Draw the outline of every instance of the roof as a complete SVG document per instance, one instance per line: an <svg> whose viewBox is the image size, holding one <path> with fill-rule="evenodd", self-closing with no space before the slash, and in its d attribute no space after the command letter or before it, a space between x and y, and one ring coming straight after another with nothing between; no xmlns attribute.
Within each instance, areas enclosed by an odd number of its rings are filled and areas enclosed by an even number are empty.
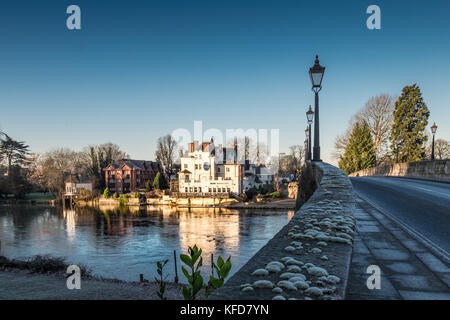
<svg viewBox="0 0 450 320"><path fill-rule="evenodd" d="M123 165L127 165L130 169L143 170L148 170L159 171L159 165L157 162L151 161L142 160L126 159L121 159L120 161L113 163L109 164L107 168L111 166L114 169L120 169Z"/></svg>
<svg viewBox="0 0 450 320"><path fill-rule="evenodd" d="M191 174L191 172L189 170L185 169L184 170L179 172L180 173L187 174Z"/></svg>

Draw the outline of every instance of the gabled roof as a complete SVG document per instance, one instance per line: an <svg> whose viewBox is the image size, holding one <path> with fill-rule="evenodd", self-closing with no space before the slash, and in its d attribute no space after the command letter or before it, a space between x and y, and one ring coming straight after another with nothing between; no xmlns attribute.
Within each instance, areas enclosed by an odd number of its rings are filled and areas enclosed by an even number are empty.
<svg viewBox="0 0 450 320"><path fill-rule="evenodd" d="M115 163L111 163L106 169L107 169L112 166L112 169L119 169L126 165L128 167L131 169L140 170L148 170L159 171L159 165L157 162L151 161L140 160L128 159L123 159Z"/></svg>

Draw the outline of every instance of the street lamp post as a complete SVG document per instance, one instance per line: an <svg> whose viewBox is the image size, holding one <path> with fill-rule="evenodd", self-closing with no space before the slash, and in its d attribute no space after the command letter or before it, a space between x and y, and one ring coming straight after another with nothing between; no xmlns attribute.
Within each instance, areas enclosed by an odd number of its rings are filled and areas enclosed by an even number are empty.
<svg viewBox="0 0 450 320"><path fill-rule="evenodd" d="M314 140L313 157L312 161L321 161L320 156L320 151L319 128L319 93L322 88L322 82L325 70L325 67L321 66L319 62L318 56L317 54L314 66L309 70L310 77L312 84L312 89L315 94L314 129Z"/></svg>
<svg viewBox="0 0 450 320"><path fill-rule="evenodd" d="M305 130L305 139L304 143L305 147L305 162L309 161L310 159L310 155L308 151L309 149L310 143L308 139L309 131L309 127L307 126Z"/></svg>
<svg viewBox="0 0 450 320"><path fill-rule="evenodd" d="M432 141L432 145L431 160L435 160L435 134L437 130L438 126L434 123L432 127L431 126L431 130L433 135Z"/></svg>
<svg viewBox="0 0 450 320"><path fill-rule="evenodd" d="M312 110L311 106L310 104L309 109L306 113L308 124L308 160L311 160L312 156L311 150L312 140L312 131L311 127L314 117L314 113Z"/></svg>

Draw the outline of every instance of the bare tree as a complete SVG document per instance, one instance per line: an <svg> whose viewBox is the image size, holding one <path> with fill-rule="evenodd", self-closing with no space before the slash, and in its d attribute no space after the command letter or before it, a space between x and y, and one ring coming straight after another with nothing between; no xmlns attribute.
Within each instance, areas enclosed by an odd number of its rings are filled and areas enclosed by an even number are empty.
<svg viewBox="0 0 450 320"><path fill-rule="evenodd" d="M393 113L395 98L387 94L382 94L375 97L371 97L362 110L360 110L356 116L357 122L364 121L368 123L374 142L374 149L376 153L377 160L377 164L384 162L389 153L389 149L388 140L393 121Z"/></svg>
<svg viewBox="0 0 450 320"><path fill-rule="evenodd" d="M340 159L344 152L348 142L352 130L356 123L361 123L364 121L368 123L374 142L374 149L376 153L377 160L377 164L385 162L389 155L389 141L388 141L393 121L393 111L395 98L387 94L381 94L368 100L364 107L354 115L350 121L349 126L345 133L337 136L335 140L335 150L332 155L337 159Z"/></svg>
<svg viewBox="0 0 450 320"><path fill-rule="evenodd" d="M435 140L435 159L440 160L446 159L450 159L450 142L444 139L439 139ZM432 158L431 157L432 147L432 142L431 142L427 144L426 149L426 154L428 159Z"/></svg>
<svg viewBox="0 0 450 320"><path fill-rule="evenodd" d="M160 165L164 172L167 177L173 174L174 165L176 161L176 157L178 156L177 151L177 144L171 135L167 135L159 138L157 144L157 149L155 153L156 157L156 160Z"/></svg>
<svg viewBox="0 0 450 320"><path fill-rule="evenodd" d="M61 148L46 153L37 157L31 167L29 177L32 182L49 191L55 194L61 195L64 191L65 186L64 183L64 179L70 174L74 174L80 166L80 153L74 151L66 148Z"/></svg>

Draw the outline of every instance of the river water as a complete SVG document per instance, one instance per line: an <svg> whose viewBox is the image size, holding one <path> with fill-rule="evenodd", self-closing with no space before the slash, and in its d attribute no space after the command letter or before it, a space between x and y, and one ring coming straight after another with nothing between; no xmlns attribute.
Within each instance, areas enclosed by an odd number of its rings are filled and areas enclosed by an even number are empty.
<svg viewBox="0 0 450 320"><path fill-rule="evenodd" d="M215 258L219 255L225 258L231 256L232 267L231 275L244 264L278 232L293 217L294 211L265 210L193 209L185 209L165 207L129 208L92 208L64 209L60 207L20 206L0 206L0 237L1 245L0 254L10 258L25 258L35 255L51 255L57 257L63 257L72 264L83 264L90 267L94 275L131 281L138 281L141 272L147 280L153 280L156 275L156 261L170 259L164 270L168 281L173 281L175 273L173 251L177 251L177 265L180 282L185 282L180 266L179 253L187 253L187 248L195 244L203 250L204 265L201 272L206 276L211 272L211 253Z"/></svg>

